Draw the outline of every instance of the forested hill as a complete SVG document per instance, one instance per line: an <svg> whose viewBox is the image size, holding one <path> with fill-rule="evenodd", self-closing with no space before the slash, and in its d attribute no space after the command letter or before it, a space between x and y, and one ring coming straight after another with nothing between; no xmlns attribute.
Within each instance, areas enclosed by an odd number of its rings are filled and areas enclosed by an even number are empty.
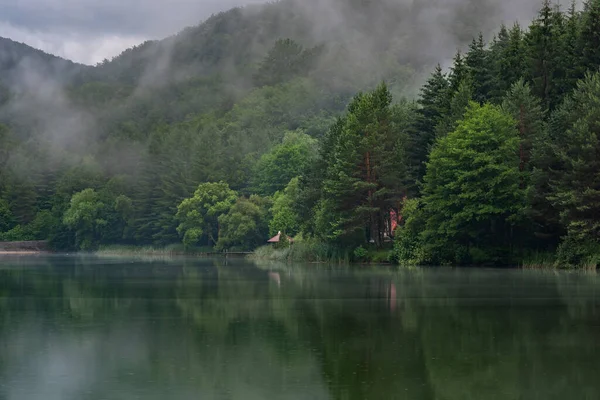
<svg viewBox="0 0 600 400"><path fill-rule="evenodd" d="M481 31L489 38L499 21L506 19L512 21L517 17L531 17L537 5L535 1L508 1L503 4L489 0L471 0L457 1L431 0L414 2L399 0L381 0L376 2L367 0L284 0L263 5L232 9L214 16L198 26L185 29L177 35L161 41L151 41L126 51L111 61L106 61L96 71L99 80L116 80L122 83L138 83L148 75L155 75L158 69L164 80L220 74L232 79L232 74L251 77L278 38L290 38L307 48L324 47L315 57L313 68L325 81L336 77L347 85L358 79L364 83L366 79L380 79L394 73L399 65L417 68L451 58L455 50Z"/></svg>
<svg viewBox="0 0 600 400"><path fill-rule="evenodd" d="M182 242L187 246L250 249L264 242L266 236L282 230L346 252L370 243L376 247L390 246L397 223L404 229L413 203L403 204L433 193L427 186L437 143L457 130L470 99L481 105L491 121L495 114L487 108L502 104L519 81L540 105L539 121L545 131L586 72L595 70L600 1L589 0L583 12L574 7L563 11L548 2L522 1L431 0L414 2L395 0L288 0L227 11L165 40L144 43L94 67L73 66L77 79L67 79L46 67L42 56L18 64L21 73L7 81L0 119L0 229L3 240L50 239L56 248L93 248L103 244L167 245ZM552 250L569 229L557 221L537 221L539 228L530 245ZM491 216L493 230L506 237L501 247L511 245L517 219L509 209L507 216ZM471 237L485 237L482 225L467 234L447 240L461 242L456 251L471 254L479 249ZM501 23L536 16L532 9L542 10L529 28ZM438 237L428 232L412 232L415 245L423 237ZM421 77L435 68L435 73L419 92ZM533 180L523 176L517 188L528 188ZM445 263L462 259L455 254L440 257ZM529 139L521 147L524 155L534 146ZM516 167L522 173L533 152ZM551 193L539 194L547 208ZM453 67L448 71L434 66L438 62ZM388 84L372 91L383 79ZM463 223L447 229L464 229Z"/></svg>
<svg viewBox="0 0 600 400"><path fill-rule="evenodd" d="M75 83L80 83L89 78L86 74L91 68L44 52L29 46L23 43L19 43L7 38L0 37L0 81L5 86L9 85L11 81L18 79L18 75L23 73L24 67L35 70L39 74L50 78L64 84Z"/></svg>

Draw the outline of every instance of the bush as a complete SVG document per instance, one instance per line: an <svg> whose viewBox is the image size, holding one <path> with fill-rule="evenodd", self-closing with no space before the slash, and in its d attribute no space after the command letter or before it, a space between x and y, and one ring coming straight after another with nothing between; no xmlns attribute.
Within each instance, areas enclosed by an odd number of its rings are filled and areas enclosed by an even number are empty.
<svg viewBox="0 0 600 400"><path fill-rule="evenodd" d="M369 254L367 250L364 247L360 246L355 249L353 253L354 259L354 261L363 262L367 260Z"/></svg>
<svg viewBox="0 0 600 400"><path fill-rule="evenodd" d="M299 235L290 246L283 248L279 248L276 246L269 245L258 248L251 257L252 259L263 260L287 262L314 262L319 263L326 262L347 263L351 260L347 250L334 246L313 238L304 239Z"/></svg>
<svg viewBox="0 0 600 400"><path fill-rule="evenodd" d="M404 224L398 227L395 232L394 248L390 260L396 263L407 265L415 265L424 263L426 259L421 240L421 233L424 222L422 218L419 201L420 200L414 199L412 200L405 200L402 210Z"/></svg>
<svg viewBox="0 0 600 400"><path fill-rule="evenodd" d="M557 252L557 258L556 262L559 267L564 268L582 267L588 269L596 269L600 263L600 243L593 240L572 235L567 235L559 246Z"/></svg>
<svg viewBox="0 0 600 400"><path fill-rule="evenodd" d="M10 241L8 242L17 241L28 241L35 240L35 238L31 232L28 228L21 225L17 225L17 226L7 232L0 233L0 241Z"/></svg>

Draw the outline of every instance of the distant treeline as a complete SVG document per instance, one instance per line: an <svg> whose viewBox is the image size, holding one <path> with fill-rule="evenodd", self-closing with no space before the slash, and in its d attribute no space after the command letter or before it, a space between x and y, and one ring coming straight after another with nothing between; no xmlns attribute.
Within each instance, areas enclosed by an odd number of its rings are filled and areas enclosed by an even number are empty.
<svg viewBox="0 0 600 400"><path fill-rule="evenodd" d="M289 38L277 41L253 75L255 88L239 100L225 97L222 82L198 81L198 100L211 93L232 106L222 109L218 107L176 123L153 125L143 148L124 148L133 142L122 127L74 166L55 154L50 157L39 142L19 144L19 157L8 157L16 143L13 128L2 127L0 135L0 240L48 239L56 249L93 249L105 244L166 245L182 242L189 248L252 250L278 232L328 247L357 260L367 260L370 254L387 248L390 260L403 264L546 264L597 267L600 251L600 0L588 0L583 10L563 10L547 1L530 27L502 26L490 44L480 34L464 52L457 52L449 72L438 66L423 86L417 101L393 100L390 85L383 84L348 101L343 92L326 90L312 76L323 47L305 48ZM45 157L52 169L41 168L23 177L24 164ZM132 173L113 172L98 159L130 164ZM151 126L151 114L132 122L131 132L139 132L139 124ZM85 94L95 104L101 104L102 91Z"/></svg>

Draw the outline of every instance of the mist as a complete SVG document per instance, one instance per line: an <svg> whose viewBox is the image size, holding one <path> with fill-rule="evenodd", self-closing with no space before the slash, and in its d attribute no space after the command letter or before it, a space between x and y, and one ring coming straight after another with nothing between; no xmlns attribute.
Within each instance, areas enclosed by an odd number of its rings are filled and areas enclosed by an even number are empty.
<svg viewBox="0 0 600 400"><path fill-rule="evenodd" d="M231 97L238 101L252 86L248 66L257 65L276 39L290 37L307 47L323 45L328 50L320 62L320 68L331 82L340 79L338 86L361 90L360 86L351 86L358 77L368 77L362 85L371 85L407 66L415 72L400 77L403 95L414 96L423 79L436 63L447 65L457 50L465 50L470 40L481 31L489 41L502 23L511 25L515 22L526 24L534 16L541 4L539 0L379 0L284 0L280 2L259 5L246 3L246 7L211 17L203 25L185 30L164 40L147 43L95 68L75 67L74 76L91 76L93 80L118 80L123 71L137 76L126 84L133 87L128 98L115 103L116 109L125 110L164 87L219 72L225 80ZM46 59L26 55L10 70L6 84L12 93L10 100L3 105L0 113L14 120L27 121L27 135L17 132L25 142L44 142L53 158L64 158L66 154L75 162L92 153L96 142L103 140L100 121L109 110L92 110L77 103L69 93L78 83L72 79L66 79L62 70L48 69ZM127 22L128 5L140 7L144 16L158 15L165 6L158 3L110 2L101 6L105 16L116 13L118 19L106 22L106 30L126 34L151 34L147 25L130 28L116 26ZM119 145L111 154L103 156L102 164L132 172L143 146L133 142L126 146ZM214 41L223 29L233 32L247 28L248 34L241 34L233 41L215 45ZM32 11L30 18L36 23L52 29L56 16L51 9L46 22L41 14ZM208 47L214 47L215 56L211 63L189 55ZM181 19L167 23L163 33L191 20ZM70 14L65 17L72 28L76 29L80 21ZM250 60L240 65L240 51ZM93 26L89 28L101 32L103 26ZM16 13L21 6L14 6L11 12ZM110 134L105 127L103 135ZM218 10L207 6L206 10Z"/></svg>

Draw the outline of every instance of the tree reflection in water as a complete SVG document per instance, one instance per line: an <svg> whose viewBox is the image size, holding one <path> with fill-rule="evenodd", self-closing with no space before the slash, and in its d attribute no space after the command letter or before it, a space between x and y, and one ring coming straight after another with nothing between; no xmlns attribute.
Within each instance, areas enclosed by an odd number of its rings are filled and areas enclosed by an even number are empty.
<svg viewBox="0 0 600 400"><path fill-rule="evenodd" d="M595 370L598 358L599 279L596 275L510 270L436 269L387 270L297 265L259 265L235 259L119 259L53 256L49 257L4 257L0 261L0 399L165 399L512 399L597 399L600 389Z"/></svg>

